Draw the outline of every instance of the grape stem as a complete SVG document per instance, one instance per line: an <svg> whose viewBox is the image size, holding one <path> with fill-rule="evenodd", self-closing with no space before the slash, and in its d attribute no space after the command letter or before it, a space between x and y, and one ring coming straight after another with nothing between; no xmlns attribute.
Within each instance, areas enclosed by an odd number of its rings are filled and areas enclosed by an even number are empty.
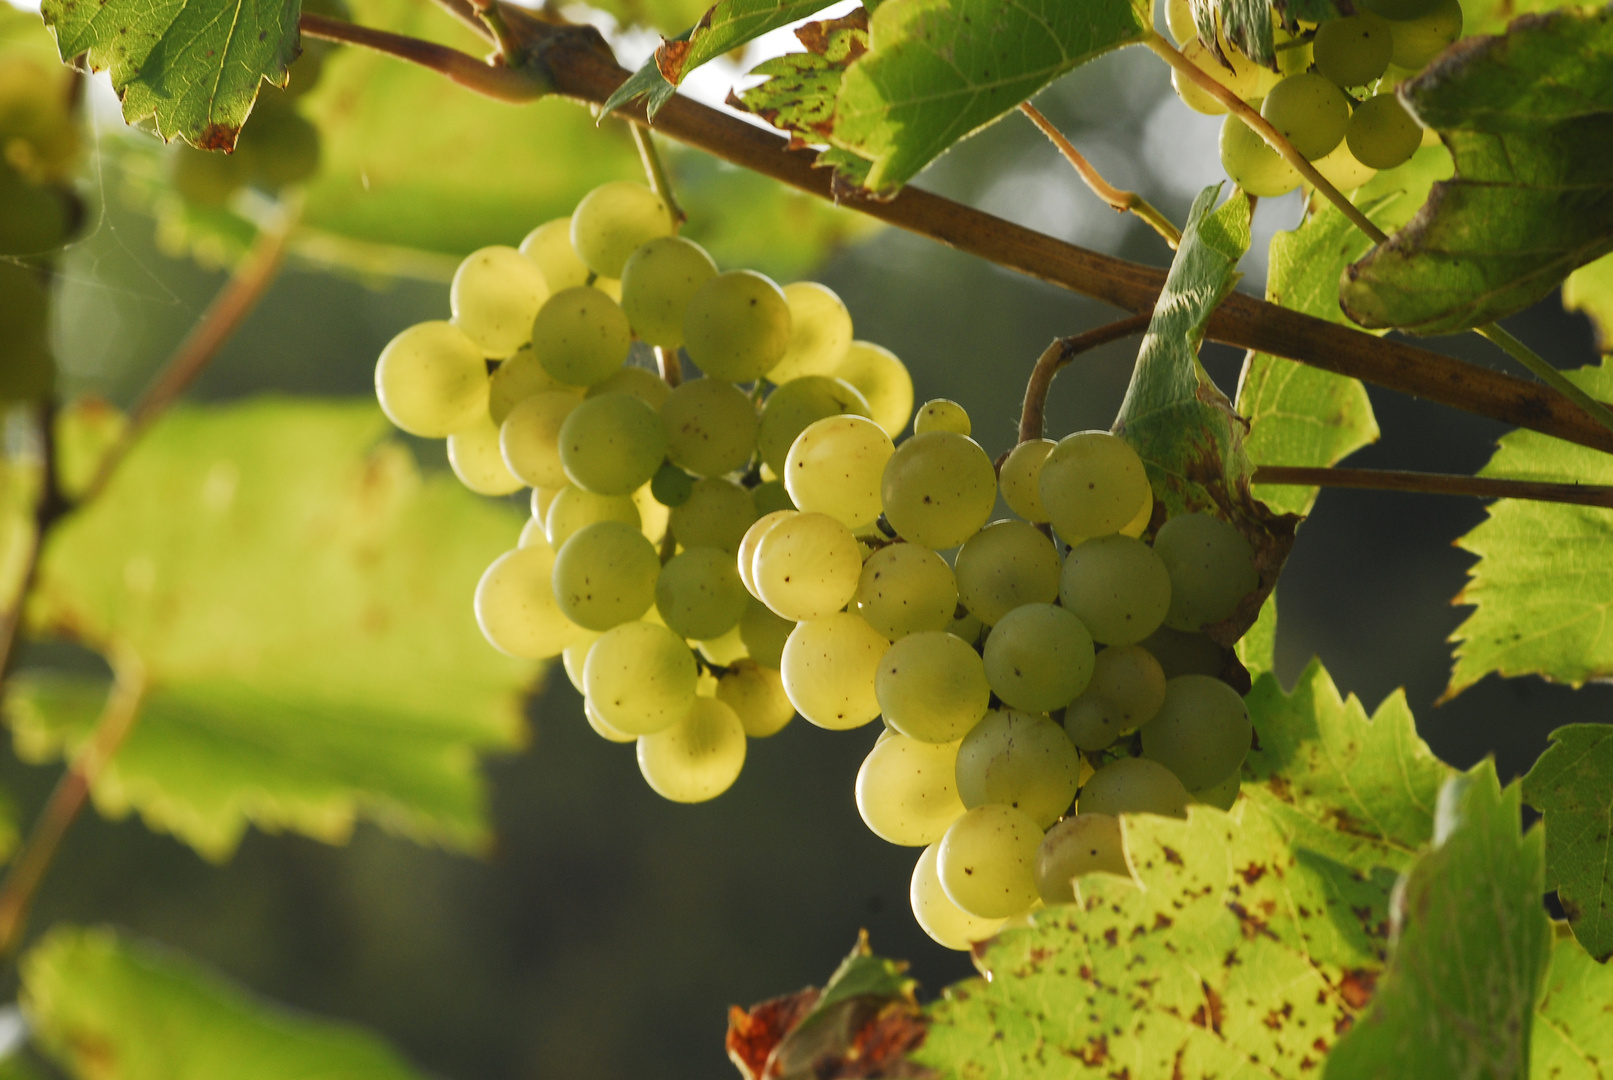
<svg viewBox="0 0 1613 1080"><path fill-rule="evenodd" d="M686 221L687 216L676 199L668 172L660 155L655 146L648 126L629 121L628 126L640 156L650 188L661 197L667 206L671 217L673 231L677 232Z"/></svg>
<svg viewBox="0 0 1613 1080"><path fill-rule="evenodd" d="M661 346L655 346L653 351L657 362L657 366L662 379L674 388L680 385L682 379L681 362L676 348L668 348Z"/></svg>
<svg viewBox="0 0 1613 1080"><path fill-rule="evenodd" d="M1586 485L1575 483L1552 483L1458 475L1370 469L1282 466L1256 466L1251 483L1294 486L1334 487L1527 500L1613 508L1613 486Z"/></svg>
<svg viewBox="0 0 1613 1080"><path fill-rule="evenodd" d="M1053 379L1057 372L1078 356L1097 347L1146 331L1152 317L1152 313L1142 313L1104 325L1075 336L1056 339L1039 357L1027 382L1022 409L1018 441L1022 443L1042 438L1044 434L1046 401Z"/></svg>
<svg viewBox="0 0 1613 1080"><path fill-rule="evenodd" d="M1179 247L1181 236L1179 229L1160 211L1137 193L1116 188L1106 180L1044 114L1027 100L1018 107L1057 148L1087 186L1113 209L1120 213L1131 212L1155 230L1173 251Z"/></svg>

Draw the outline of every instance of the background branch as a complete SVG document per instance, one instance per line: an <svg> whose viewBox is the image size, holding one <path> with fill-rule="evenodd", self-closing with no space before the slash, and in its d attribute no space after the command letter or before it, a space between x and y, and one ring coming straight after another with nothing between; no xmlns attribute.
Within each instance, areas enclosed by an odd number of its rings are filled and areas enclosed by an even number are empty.
<svg viewBox="0 0 1613 1080"><path fill-rule="evenodd" d="M358 26L341 20L304 12L299 20L300 32L309 37L372 49L434 70L460 85L488 97L510 103L527 102L543 96L551 90L533 69L490 65L470 55L442 45L382 30Z"/></svg>
<svg viewBox="0 0 1613 1080"><path fill-rule="evenodd" d="M1257 466L1251 479L1254 484L1337 487L1554 502L1613 509L1613 487L1564 483L1553 483L1444 474L1347 468L1328 468L1277 466Z"/></svg>

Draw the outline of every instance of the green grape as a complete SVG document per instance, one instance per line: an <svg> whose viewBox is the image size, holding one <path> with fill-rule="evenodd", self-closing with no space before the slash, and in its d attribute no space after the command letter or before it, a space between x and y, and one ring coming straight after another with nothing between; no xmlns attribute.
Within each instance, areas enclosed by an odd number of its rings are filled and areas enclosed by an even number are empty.
<svg viewBox="0 0 1613 1080"><path fill-rule="evenodd" d="M957 757L956 779L959 795L968 808L997 803L1012 806L1028 815L1043 830L1059 819L1074 802L1081 771L1081 757L1061 726L1046 716L1008 710L992 710L963 738Z"/></svg>
<svg viewBox="0 0 1613 1080"><path fill-rule="evenodd" d="M572 247L585 265L600 277L619 279L630 256L642 245L653 239L673 233L673 220L664 200L644 185L627 181L611 181L592 189L577 205L571 217L570 236Z"/></svg>
<svg viewBox="0 0 1613 1080"><path fill-rule="evenodd" d="M671 531L679 544L685 547L707 546L719 548L731 554L737 553L742 539L756 519L755 507L749 493L737 484L723 478L702 478L693 482L689 499L681 505L671 510L669 518Z"/></svg>
<svg viewBox="0 0 1613 1080"><path fill-rule="evenodd" d="M1266 94L1260 113L1307 160L1313 161L1331 152L1343 138L1349 115L1349 100L1333 82L1319 74L1304 72L1283 79Z"/></svg>
<svg viewBox="0 0 1613 1080"><path fill-rule="evenodd" d="M475 425L488 410L489 384L485 360L480 350L460 329L447 322L433 321L414 325L395 336L380 353L375 372L376 393L382 409L393 424L409 434L427 438L442 438Z"/></svg>
<svg viewBox="0 0 1613 1080"><path fill-rule="evenodd" d="M589 271L577 254L571 243L571 217L550 220L532 230L519 245L520 252L538 266L544 277L550 294L588 283Z"/></svg>
<svg viewBox="0 0 1613 1080"><path fill-rule="evenodd" d="M682 237L664 236L646 242L629 257L621 273L622 307L637 336L650 344L676 350L683 342L683 318L690 298L708 280L717 274L716 264L701 246Z"/></svg>
<svg viewBox="0 0 1613 1080"><path fill-rule="evenodd" d="M558 381L573 386L588 386L600 382L622 368L631 347L631 328L619 305L599 289L588 286L579 286L555 293L544 302L530 326L532 347L546 371Z"/></svg>
<svg viewBox="0 0 1613 1080"><path fill-rule="evenodd" d="M1362 6L1394 22L1400 22L1416 20L1427 16L1443 5L1441 0L1368 0ZM1399 60L1394 60L1398 66L1407 67L1412 66L1400 64Z"/></svg>
<svg viewBox="0 0 1613 1080"><path fill-rule="evenodd" d="M787 695L799 714L814 725L831 730L846 730L864 725L879 716L879 704L874 690L879 661L890 643L856 614L837 611L824 617L800 622L788 637L782 653L780 668Z"/></svg>
<svg viewBox="0 0 1613 1080"><path fill-rule="evenodd" d="M1184 675L1167 682L1165 699L1157 714L1142 728L1143 756L1170 769L1190 791L1217 785L1240 767L1251 745L1252 728L1246 705L1236 691L1216 678L1200 675Z"/></svg>
<svg viewBox="0 0 1613 1080"><path fill-rule="evenodd" d="M960 607L947 627L947 631L973 645L979 645L981 635L985 627L979 618Z"/></svg>
<svg viewBox="0 0 1613 1080"><path fill-rule="evenodd" d="M1239 771L1235 771L1219 783L1191 792L1192 799L1196 802L1212 806L1224 811L1230 811L1235 803L1241 790L1241 777Z"/></svg>
<svg viewBox="0 0 1613 1080"><path fill-rule="evenodd" d="M1422 10L1393 15L1382 9L1393 0L1381 0L1371 6L1391 20L1390 28L1393 41L1392 61L1396 66L1412 71L1420 70L1462 36L1463 14L1459 0L1422 0L1415 5ZM1401 0L1403 12L1412 5L1408 0Z"/></svg>
<svg viewBox="0 0 1613 1080"><path fill-rule="evenodd" d="M768 512L755 520L747 529L737 549L737 563L742 583L750 594L759 600L753 575L754 554L757 546L766 533L775 525L786 518L793 515L796 511L787 509Z"/></svg>
<svg viewBox="0 0 1613 1080"><path fill-rule="evenodd" d="M742 660L748 660L748 653L744 645L737 622L728 630L714 638L699 640L695 642L696 649L705 660L715 668L726 668L733 664ZM747 596L744 601L747 606L750 602L751 598Z"/></svg>
<svg viewBox="0 0 1613 1080"><path fill-rule="evenodd" d="M1053 602L1059 594L1060 559L1052 543L1037 527L1026 522L1002 520L987 526L964 543L956 557L955 570L959 601L988 625L994 625L1011 610L1025 604Z"/></svg>
<svg viewBox="0 0 1613 1080"><path fill-rule="evenodd" d="M986 715L991 692L980 657L968 643L944 631L922 631L904 636L886 650L880 661L875 682L876 697L887 724L905 736L930 743L950 743L965 736Z"/></svg>
<svg viewBox="0 0 1613 1080"><path fill-rule="evenodd" d="M49 342L50 312L49 298L44 285L32 268L14 263L0 262L0 415L8 402L47 401L53 393L55 381L55 364Z"/></svg>
<svg viewBox="0 0 1613 1080"><path fill-rule="evenodd" d="M822 619L846 607L856 592L862 563L854 536L841 522L825 514L800 512L783 517L760 537L752 559L752 579L757 595L779 616L797 621Z"/></svg>
<svg viewBox="0 0 1613 1080"><path fill-rule="evenodd" d="M172 151L169 158L169 179L177 193L189 204L206 207L223 206L248 180L248 167L244 156L204 150L182 145Z"/></svg>
<svg viewBox="0 0 1613 1080"><path fill-rule="evenodd" d="M703 640L714 639L736 627L750 600L740 580L733 557L718 548L694 547L675 555L661 570L655 589L655 604L669 628L688 638Z"/></svg>
<svg viewBox="0 0 1613 1080"><path fill-rule="evenodd" d="M757 514L763 516L776 511L797 509L783 482L775 479L757 485L751 492L754 506Z"/></svg>
<svg viewBox="0 0 1613 1080"><path fill-rule="evenodd" d="M620 744L636 743L639 736L623 732L613 727L604 721L590 700L584 698L584 709L585 717L590 727L599 735L608 741Z"/></svg>
<svg viewBox="0 0 1613 1080"><path fill-rule="evenodd" d="M739 624L740 637L750 657L763 667L776 670L781 667L783 651L789 637L796 626L795 622L780 617L759 600L753 598Z"/></svg>
<svg viewBox="0 0 1613 1080"><path fill-rule="evenodd" d="M670 459L688 472L701 476L719 476L743 467L754 453L759 422L756 409L748 396L734 384L708 378L687 381L674 389L659 409Z"/></svg>
<svg viewBox="0 0 1613 1080"><path fill-rule="evenodd" d="M1005 918L1026 911L1039 899L1033 869L1043 832L1028 815L1008 805L986 804L969 810L949 827L939 843L937 870L944 892L960 909L981 918Z"/></svg>
<svg viewBox="0 0 1613 1080"><path fill-rule="evenodd" d="M522 529L517 542L517 547L523 548L536 546L548 548L552 553L553 549L545 537L544 520L539 517L531 517L525 524Z"/></svg>
<svg viewBox="0 0 1613 1080"><path fill-rule="evenodd" d="M1042 523L1050 520L1041 496L1040 481L1042 470L1047 458L1057 443L1048 439L1037 439L1019 443L1012 449L1004 462L999 475L999 485L1004 501L1012 511L1029 522Z"/></svg>
<svg viewBox="0 0 1613 1080"><path fill-rule="evenodd" d="M1226 662L1226 650L1201 633L1182 632L1163 625L1140 644L1157 659L1167 680L1186 674L1198 674L1218 676Z"/></svg>
<svg viewBox="0 0 1613 1080"><path fill-rule="evenodd" d="M965 808L958 796L953 774L959 742L929 743L898 734L880 739L861 764L855 782L855 803L864 822L877 837L901 846L924 846L939 841L952 823L964 814Z"/></svg>
<svg viewBox="0 0 1613 1080"><path fill-rule="evenodd" d="M1353 192L1376 175L1376 169L1361 162L1352 152L1347 139L1328 154L1313 163L1317 171L1341 192Z"/></svg>
<svg viewBox="0 0 1613 1080"><path fill-rule="evenodd" d="M1368 9L1349 17L1325 21L1318 26L1312 43L1314 63L1321 74L1341 87L1356 87L1375 81L1383 75L1390 62L1392 51L1391 31L1387 20Z"/></svg>
<svg viewBox="0 0 1613 1080"><path fill-rule="evenodd" d="M1155 715L1164 699L1166 679L1158 660L1142 646L1121 645L1107 648L1097 654L1092 678L1085 692L1071 704L1065 715L1065 728L1073 743L1082 750L1095 751L1108 747L1119 737L1136 729Z"/></svg>
<svg viewBox="0 0 1613 1080"><path fill-rule="evenodd" d="M509 357L531 341L535 317L548 298L549 292L541 271L515 248L492 245L475 251L461 262L452 280L450 298L454 321L489 357Z"/></svg>
<svg viewBox="0 0 1613 1080"><path fill-rule="evenodd" d="M1071 816L1053 826L1043 838L1037 852L1035 877L1038 894L1048 906L1075 902L1074 879L1092 873L1105 873L1125 877L1130 877L1119 819L1109 814L1084 813Z"/></svg>
<svg viewBox="0 0 1613 1080"><path fill-rule="evenodd" d="M717 698L729 705L740 719L746 735L751 738L766 738L778 733L794 718L795 711L785 691L781 674L775 669L763 666L751 657L735 659L719 681L716 693Z"/></svg>
<svg viewBox="0 0 1613 1080"><path fill-rule="evenodd" d="M317 173L321 162L321 142L318 128L288 103L253 111L250 122L242 128L235 149L250 173L267 187L273 189L305 182Z"/></svg>
<svg viewBox="0 0 1613 1080"><path fill-rule="evenodd" d="M529 345L519 349L514 355L503 361L491 375L490 384L489 415L495 424L501 425L515 405L529 397L548 391L562 390L569 391L574 389L553 378L543 367Z"/></svg>
<svg viewBox="0 0 1613 1080"><path fill-rule="evenodd" d="M477 622L488 642L501 653L525 659L546 659L560 654L565 648L586 636L586 632L569 621L561 611L549 586L556 555L545 545L519 548L501 555L484 572L475 590L473 606Z"/></svg>
<svg viewBox="0 0 1613 1080"><path fill-rule="evenodd" d="M1165 0L1165 15L1167 28L1176 45L1180 46L1197 39L1197 29L1192 14L1189 0Z"/></svg>
<svg viewBox="0 0 1613 1080"><path fill-rule="evenodd" d="M596 633L578 630L582 637L565 648L561 655L563 668L570 682L579 694L585 694L584 671L587 654L600 635Z"/></svg>
<svg viewBox="0 0 1613 1080"><path fill-rule="evenodd" d="M796 282L782 288L791 320L788 345L782 357L767 374L773 383L781 383L807 375L839 375L837 369L846 358L853 336L852 318L841 300L830 288L815 282Z"/></svg>
<svg viewBox="0 0 1613 1080"><path fill-rule="evenodd" d="M652 790L668 800L681 803L696 803L710 800L730 788L742 770L746 754L746 736L739 719L731 707L717 699L700 697L677 723L662 731L641 736L637 742L637 759L641 773Z"/></svg>
<svg viewBox="0 0 1613 1080"><path fill-rule="evenodd" d="M685 504L693 494L694 478L670 462L664 462L657 471L650 483L651 492L656 501L670 509Z"/></svg>
<svg viewBox="0 0 1613 1080"><path fill-rule="evenodd" d="M574 390L540 392L524 399L511 409L500 428L501 453L512 474L533 487L554 492L568 484L561 457L559 439L565 422L583 401Z"/></svg>
<svg viewBox="0 0 1613 1080"><path fill-rule="evenodd" d="M531 515L540 523L540 534L542 530L542 524L546 519L548 510L561 487L565 486L563 483L560 487L552 488L533 487L530 498Z"/></svg>
<svg viewBox="0 0 1613 1080"><path fill-rule="evenodd" d="M965 436L971 435L972 427L970 418L966 410L958 403L948 399L938 398L925 402L913 417L913 434L921 434L932 431L946 431Z"/></svg>
<svg viewBox="0 0 1613 1080"><path fill-rule="evenodd" d="M631 496L639 512L642 532L653 543L661 543L669 527L670 509L656 500L647 483L633 492Z"/></svg>
<svg viewBox="0 0 1613 1080"><path fill-rule="evenodd" d="M546 540L557 552L575 532L587 526L602 521L612 521L624 524L640 535L641 523L639 512L631 497L600 495L569 484L557 491L549 504L543 519Z"/></svg>
<svg viewBox="0 0 1613 1080"><path fill-rule="evenodd" d="M469 428L449 435L446 442L447 455L452 471L468 489L476 493L489 496L509 495L526 485L513 475L501 456L499 427L485 414L476 424Z"/></svg>
<svg viewBox="0 0 1613 1080"><path fill-rule="evenodd" d="M938 874L939 841L926 847L919 857L910 882L910 902L916 922L931 939L949 950L966 951L975 943L992 937L1004 923L1003 919L983 919L966 912L952 901L942 888Z"/></svg>
<svg viewBox="0 0 1613 1080"><path fill-rule="evenodd" d="M567 478L574 484L599 494L626 495L650 481L665 457L665 439L658 416L648 405L633 395L618 392L585 399L567 415L559 434L559 457Z"/></svg>
<svg viewBox="0 0 1613 1080"><path fill-rule="evenodd" d="M1231 616L1242 598L1260 585L1252 548L1233 525L1206 514L1186 514L1170 518L1158 531L1153 549L1167 570L1170 581L1170 605L1164 622L1176 630L1193 631Z"/></svg>
<svg viewBox="0 0 1613 1080"><path fill-rule="evenodd" d="M1120 535L1133 538L1140 538L1147 529L1151 523L1154 509L1154 501L1151 491L1134 518L1119 530Z"/></svg>
<svg viewBox="0 0 1613 1080"><path fill-rule="evenodd" d="M1073 744L1083 751L1094 752L1105 749L1115 742L1119 725L1115 707L1104 698L1088 690L1084 692L1068 705L1063 712L1063 723L1067 734Z"/></svg>
<svg viewBox="0 0 1613 1080"><path fill-rule="evenodd" d="M1263 69L1230 45L1223 43L1224 64L1211 48L1195 38L1180 50L1184 57L1239 98L1248 99L1258 93ZM1195 81L1172 69L1172 85L1179 98L1194 111L1208 115L1218 115L1227 112L1227 107Z"/></svg>
<svg viewBox="0 0 1613 1080"><path fill-rule="evenodd" d="M1184 819L1190 796L1174 773L1153 761L1142 758L1120 758L1099 768L1086 782L1080 793L1078 809L1081 814L1104 814L1147 813Z"/></svg>
<svg viewBox="0 0 1613 1080"><path fill-rule="evenodd" d="M619 521L598 521L579 529L558 549L552 577L553 592L563 613L578 625L594 631L605 631L620 624L639 619L657 599L657 577L662 568L655 547L633 526Z"/></svg>
<svg viewBox="0 0 1613 1080"><path fill-rule="evenodd" d="M589 652L584 669L585 692L604 722L621 732L641 736L664 730L680 720L695 703L698 674L696 662L684 641L666 627L643 621L622 624L604 633Z"/></svg>
<svg viewBox="0 0 1613 1080"><path fill-rule="evenodd" d="M869 406L871 418L893 439L901 434L913 412L914 392L911 377L904 364L889 349L864 341L853 341L839 365L829 374L849 384L861 393ZM777 379L780 371L776 367L769 375Z"/></svg>
<svg viewBox="0 0 1613 1080"><path fill-rule="evenodd" d="M1228 116L1223 123L1219 139L1220 162L1227 176L1248 194L1263 197L1279 197L1301 186L1302 177L1298 170L1274 149L1257 133L1236 116Z"/></svg>
<svg viewBox="0 0 1613 1080"><path fill-rule="evenodd" d="M1040 473L1040 495L1054 529L1069 543L1079 543L1081 538L1100 537L1114 533L1133 520L1143 503L1151 504L1152 494L1142 460L1124 440L1105 431L1076 432L1059 441L1046 457Z"/></svg>
<svg viewBox="0 0 1613 1080"><path fill-rule="evenodd" d="M1393 168L1409 160L1421 145L1423 130L1393 92L1375 95L1355 108L1346 129L1347 148L1352 155L1366 165L1380 169Z"/></svg>
<svg viewBox="0 0 1613 1080"><path fill-rule="evenodd" d="M769 372L784 356L791 339L792 327L790 308L783 291L767 277L754 271L738 270L719 274L706 281L687 303L684 324L684 347L690 359L709 377L735 382L751 382Z"/></svg>
<svg viewBox="0 0 1613 1080"><path fill-rule="evenodd" d="M764 401L757 436L757 448L762 460L780 477L785 473L788 452L794 441L805 428L819 420L842 414L871 417L871 410L859 391L839 379L814 375L791 380L778 386Z"/></svg>
<svg viewBox="0 0 1613 1080"><path fill-rule="evenodd" d="M794 440L786 457L783 481L792 502L803 511L827 513L854 530L872 526L881 512L881 480L884 468L895 450L891 438L877 423L863 417L840 415L819 420L807 426Z"/></svg>
<svg viewBox="0 0 1613 1080"><path fill-rule="evenodd" d="M1067 610L1047 604L1028 604L1016 609L997 622L986 642L983 658L987 679L994 693L1009 707L1028 712L1047 712L1067 706L1088 685L1094 665L1093 640L1079 618Z"/></svg>
<svg viewBox="0 0 1613 1080"><path fill-rule="evenodd" d="M673 388L655 372L636 366L624 365L602 380L588 387L584 396L595 397L607 393L623 392L637 397L658 412L671 395Z"/></svg>
<svg viewBox="0 0 1613 1080"><path fill-rule="evenodd" d="M904 540L937 550L947 549L963 543L987 522L996 499L996 471L990 458L979 445L966 436L950 431L931 431L908 438L889 459L882 478L882 500L887 521Z"/></svg>
<svg viewBox="0 0 1613 1080"><path fill-rule="evenodd" d="M1106 645L1124 645L1144 640L1160 626L1173 602L1173 580L1160 556L1142 541L1116 534L1089 540L1071 549L1065 560L1058 593L1063 606L1080 618L1095 640Z"/></svg>
<svg viewBox="0 0 1613 1080"><path fill-rule="evenodd" d="M930 549L907 543L892 543L871 554L863 565L854 599L855 608L864 619L884 636L894 641L913 633L948 630L955 619L958 603L958 591L953 572L943 558Z"/></svg>

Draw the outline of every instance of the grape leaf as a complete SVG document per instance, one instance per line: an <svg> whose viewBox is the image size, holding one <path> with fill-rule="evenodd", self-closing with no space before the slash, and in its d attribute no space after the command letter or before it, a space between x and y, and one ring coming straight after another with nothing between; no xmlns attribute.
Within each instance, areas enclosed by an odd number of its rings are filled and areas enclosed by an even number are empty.
<svg viewBox="0 0 1613 1080"><path fill-rule="evenodd" d="M1223 52L1222 42L1230 44L1257 63L1270 67L1275 66L1273 5L1267 0L1190 0L1190 7L1200 40L1210 44L1218 52Z"/></svg>
<svg viewBox="0 0 1613 1080"><path fill-rule="evenodd" d="M1397 901L1397 937L1389 968L1380 981L1370 1010L1340 1039L1326 1065L1325 1080L1387 1080L1394 1077L1466 1077L1520 1080L1528 1076L1533 1022L1550 958L1551 926L1541 903L1545 866L1542 830L1520 831L1520 798L1516 784L1503 791L1489 760L1447 781L1440 794L1434 849L1416 862Z"/></svg>
<svg viewBox="0 0 1613 1080"><path fill-rule="evenodd" d="M423 481L403 446L376 443L385 423L370 404L264 401L250 405L177 411L141 440L100 499L64 522L46 550L29 622L36 633L73 638L115 659L131 651L146 672L145 714L92 790L98 806L109 814L137 810L150 827L170 831L211 859L229 855L250 821L339 841L360 814L413 837L469 848L486 843L485 794L475 755L521 742L520 698L533 666L501 657L486 645L474 624L469 597L483 568L513 541L519 521L503 507L469 495L446 472ZM69 754L84 738L104 695L104 685L37 671L20 680L9 706L18 751L34 761Z"/></svg>
<svg viewBox="0 0 1613 1080"><path fill-rule="evenodd" d="M773 58L754 67L748 74L767 77L766 81L738 95L730 95L729 104L750 111L775 127L790 133L793 146L830 142L833 133L835 101L846 69L867 51L868 25L866 10L859 8L838 19L807 24L795 32L807 51Z"/></svg>
<svg viewBox="0 0 1613 1080"><path fill-rule="evenodd" d="M805 18L827 6L824 0L718 0L699 19L685 40L664 41L655 54L657 66L664 78L673 85L680 84L688 74L703 64L768 32Z"/></svg>
<svg viewBox="0 0 1613 1080"><path fill-rule="evenodd" d="M91 70L106 70L122 102L125 122L134 123L150 117L165 141L177 137L197 147L230 150L263 81L285 85L288 65L297 55L300 0L44 0L40 12L56 34L59 55L65 63L85 53Z"/></svg>
<svg viewBox="0 0 1613 1080"><path fill-rule="evenodd" d="M1567 310L1581 312L1590 319L1596 330L1598 347L1604 354L1613 353L1613 255L1608 255L1577 270L1566 279L1562 289L1563 304Z"/></svg>
<svg viewBox="0 0 1613 1080"><path fill-rule="evenodd" d="M1581 724L1561 727L1551 734L1551 743L1521 782L1524 800L1544 814L1546 826L1547 887L1555 889L1577 940L1599 964L1613 957L1613 725Z"/></svg>
<svg viewBox="0 0 1613 1080"><path fill-rule="evenodd" d="M1536 674L1574 685L1613 674L1613 568L1606 556L1613 538L1613 510L1520 500L1498 500L1489 506L1487 519L1459 540L1457 545L1480 557L1456 603L1473 605L1474 610L1455 632L1455 665L1445 697L1450 698L1492 671L1507 676ZM1537 480L1613 484L1613 457L1521 429L1504 435L1481 475ZM1564 373L1598 399L1613 399L1613 372L1605 363Z"/></svg>
<svg viewBox="0 0 1613 1080"><path fill-rule="evenodd" d="M1551 951L1551 965L1533 1028L1529 1075L1535 1080L1607 1080L1606 1063L1613 1062L1613 1026L1608 1020L1613 993L1613 967L1598 964L1558 925L1558 934Z"/></svg>
<svg viewBox="0 0 1613 1080"><path fill-rule="evenodd" d="M1347 269L1341 292L1342 305L1353 320L1366 327L1395 327L1421 334L1449 333L1481 325L1525 308L1551 292L1570 272L1613 249L1613 8L1596 10L1569 9L1515 20L1503 36L1470 38L1445 53L1398 92L1424 125L1438 130L1456 160L1456 179L1436 185L1427 204L1406 227Z"/></svg>
<svg viewBox="0 0 1613 1080"><path fill-rule="evenodd" d="M295 1077L341 1077L345 1080L417 1080L421 1076L381 1039L362 1029L309 1017L260 1000L193 961L157 947L125 941L109 929L54 928L21 962L22 1003L36 1042L68 1075L106 1080L283 1080Z"/></svg>

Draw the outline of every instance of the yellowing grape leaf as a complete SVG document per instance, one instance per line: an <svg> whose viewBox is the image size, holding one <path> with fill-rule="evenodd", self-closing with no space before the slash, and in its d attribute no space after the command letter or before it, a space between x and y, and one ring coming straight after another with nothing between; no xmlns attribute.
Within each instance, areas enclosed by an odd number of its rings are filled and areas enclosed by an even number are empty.
<svg viewBox="0 0 1613 1080"><path fill-rule="evenodd" d="M1613 1053L1613 967L1596 963L1559 923L1551 952L1551 967L1533 1025L1529 1076L1534 1080L1606 1080Z"/></svg>
<svg viewBox="0 0 1613 1080"><path fill-rule="evenodd" d="M868 19L865 9L859 8L838 19L807 24L795 32L807 51L771 58L751 69L749 75L767 77L765 81L737 95L730 94L729 104L742 107L791 135L792 145L823 144L832 140L835 101L846 69L868 50Z"/></svg>
<svg viewBox="0 0 1613 1080"><path fill-rule="evenodd" d="M1551 743L1521 782L1524 800L1544 814L1546 829L1547 888L1555 888L1577 940L1596 961L1604 964L1613 954L1613 725L1579 724L1562 727L1552 733Z"/></svg>
<svg viewBox="0 0 1613 1080"><path fill-rule="evenodd" d="M67 1075L103 1080L280 1080L325 1077L347 1080L420 1080L398 1053L373 1034L351 1026L316 1019L262 1001L191 960L154 946L127 941L108 929L63 927L52 930L20 963L21 1001L35 1041Z"/></svg>
<svg viewBox="0 0 1613 1080"><path fill-rule="evenodd" d="M401 445L376 443L386 426L372 404L270 401L173 413L138 444L99 500L63 523L47 549L29 622L37 634L74 638L113 657L134 653L147 678L144 715L92 790L98 806L109 814L136 810L151 827L172 832L212 859L229 855L250 821L339 841L360 815L413 837L474 849L488 839L477 753L517 746L524 736L519 704L534 667L500 656L481 640L469 600L482 569L514 540L519 520L505 508L467 493L445 472L423 480ZM35 761L69 754L85 738L104 694L104 684L35 671L20 682L9 708L18 751Z"/></svg>
<svg viewBox="0 0 1613 1080"><path fill-rule="evenodd" d="M1613 255L1608 255L1578 269L1564 281L1562 291L1563 304L1566 309L1583 313L1591 320L1596 329L1598 346L1603 353L1613 353Z"/></svg>
<svg viewBox="0 0 1613 1080"><path fill-rule="evenodd" d="M768 32L805 18L828 5L822 0L718 0L700 17L685 40L666 41L658 48L655 59L658 69L668 82L677 85L694 69Z"/></svg>

